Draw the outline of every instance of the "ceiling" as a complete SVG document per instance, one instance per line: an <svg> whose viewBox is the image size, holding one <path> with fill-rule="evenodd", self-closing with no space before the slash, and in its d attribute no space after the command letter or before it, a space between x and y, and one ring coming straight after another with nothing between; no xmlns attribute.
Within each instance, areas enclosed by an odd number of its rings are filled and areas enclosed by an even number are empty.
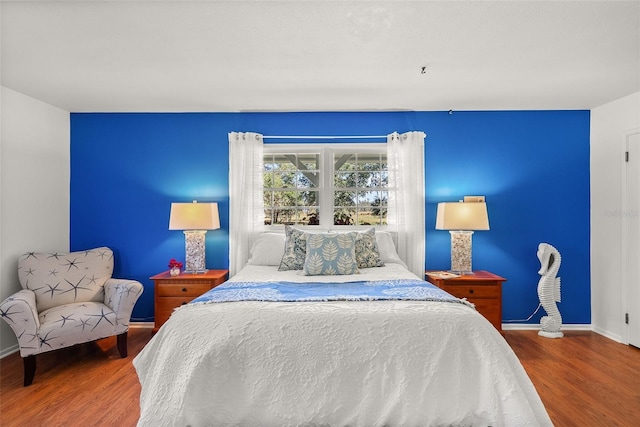
<svg viewBox="0 0 640 427"><path fill-rule="evenodd" d="M316 111L590 109L640 90L640 1L337 1L50 1L1 1L1 85L72 112L159 111Z"/></svg>

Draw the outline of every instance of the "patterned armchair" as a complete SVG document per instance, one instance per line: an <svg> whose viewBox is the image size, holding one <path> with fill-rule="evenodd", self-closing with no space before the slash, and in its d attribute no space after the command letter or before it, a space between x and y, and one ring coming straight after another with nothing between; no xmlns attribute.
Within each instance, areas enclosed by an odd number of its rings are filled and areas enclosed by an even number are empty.
<svg viewBox="0 0 640 427"><path fill-rule="evenodd" d="M66 253L26 253L20 257L18 265L19 280L23 289L15 293L0 304L0 315L10 325L17 337L21 355L24 362L24 387L32 383L36 370L35 355L45 352L117 335L117 345L121 357L127 357L127 335L131 313L136 302L143 291L143 286L137 281L111 278L113 270L113 251L106 246L85 251Z"/></svg>

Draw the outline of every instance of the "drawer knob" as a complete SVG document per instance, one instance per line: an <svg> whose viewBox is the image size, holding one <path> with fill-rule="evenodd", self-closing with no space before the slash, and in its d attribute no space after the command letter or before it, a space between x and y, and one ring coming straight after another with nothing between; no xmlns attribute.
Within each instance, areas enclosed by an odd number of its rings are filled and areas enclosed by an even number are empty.
<svg viewBox="0 0 640 427"><path fill-rule="evenodd" d="M473 288L472 290L471 288L469 291L470 294L473 294L474 292Z"/></svg>
<svg viewBox="0 0 640 427"><path fill-rule="evenodd" d="M182 288L182 292L187 292L187 288Z"/></svg>

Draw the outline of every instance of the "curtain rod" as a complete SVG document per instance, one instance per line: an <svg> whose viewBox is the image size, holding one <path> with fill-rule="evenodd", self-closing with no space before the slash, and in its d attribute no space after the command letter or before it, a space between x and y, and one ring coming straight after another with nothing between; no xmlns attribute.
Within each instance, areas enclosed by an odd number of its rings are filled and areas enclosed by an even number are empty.
<svg viewBox="0 0 640 427"><path fill-rule="evenodd" d="M294 136L290 135L280 136L263 135L262 138L265 139L362 139L369 138L367 139L382 138L387 138L387 135L371 135L351 136L353 135L345 136Z"/></svg>

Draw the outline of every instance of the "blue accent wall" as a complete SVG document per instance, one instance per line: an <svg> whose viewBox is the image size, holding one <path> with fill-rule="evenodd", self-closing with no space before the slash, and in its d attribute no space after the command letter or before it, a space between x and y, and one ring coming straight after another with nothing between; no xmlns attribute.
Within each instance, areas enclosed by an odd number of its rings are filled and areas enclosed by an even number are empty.
<svg viewBox="0 0 640 427"><path fill-rule="evenodd" d="M212 201L219 202L221 229L207 232L207 268L228 268L229 187L228 182L228 133L232 131L252 131L270 135L383 135L396 131L421 130L425 132L426 228L426 269L446 269L450 268L450 239L448 231L434 230L437 202L459 200L465 195L486 195L491 230L475 232L473 239L473 269L491 271L506 278L503 290L503 320L522 323L538 305L537 289L539 262L536 256L537 245L542 241L553 245L561 252L562 301L559 305L565 324L590 324L589 173L589 111L493 111L487 112L376 112L244 113L71 113L71 191L70 246L73 251L104 245L113 248L116 257L114 276L139 280L146 288L134 310L133 321L153 320L153 285L149 277L166 269L169 258L184 259L184 238L181 232L168 230L170 202ZM537 323L544 313L541 309L528 323Z"/></svg>

